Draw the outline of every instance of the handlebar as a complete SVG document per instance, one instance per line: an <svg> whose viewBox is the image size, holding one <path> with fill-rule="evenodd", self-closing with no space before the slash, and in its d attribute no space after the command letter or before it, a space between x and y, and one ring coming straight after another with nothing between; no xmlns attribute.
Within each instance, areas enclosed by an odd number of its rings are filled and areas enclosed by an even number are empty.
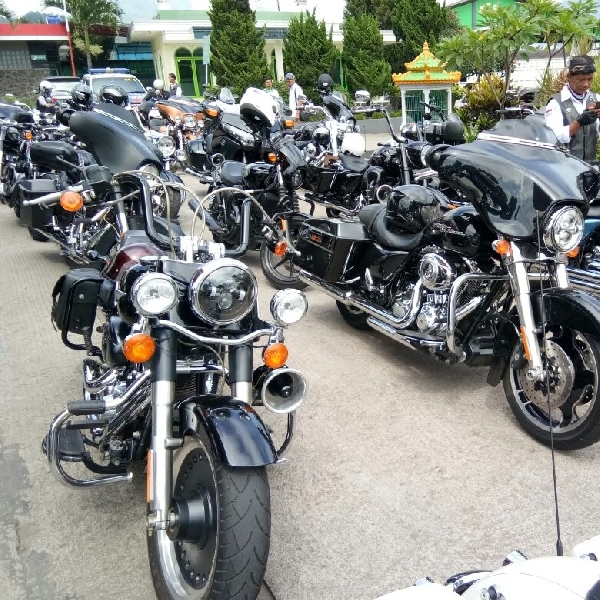
<svg viewBox="0 0 600 600"><path fill-rule="evenodd" d="M443 116L443 111L441 108L431 104L423 102L420 101L419 104L425 107L430 109L431 111L435 112L441 116Z"/></svg>
<svg viewBox="0 0 600 600"><path fill-rule="evenodd" d="M83 185L78 185L69 187L65 190L54 192L34 199L28 200L23 200L23 206L32 206L42 204L50 204L58 202L60 198L65 191L79 192L83 191L84 187Z"/></svg>

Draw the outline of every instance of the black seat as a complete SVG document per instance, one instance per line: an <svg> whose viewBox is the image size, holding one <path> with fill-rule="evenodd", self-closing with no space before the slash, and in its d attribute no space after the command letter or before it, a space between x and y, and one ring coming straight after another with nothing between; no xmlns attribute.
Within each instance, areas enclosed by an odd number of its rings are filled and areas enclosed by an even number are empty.
<svg viewBox="0 0 600 600"><path fill-rule="evenodd" d="M361 173L365 171L369 165L368 161L361 157L357 157L353 155L340 153L339 156L341 161L345 168L349 170L354 172Z"/></svg>
<svg viewBox="0 0 600 600"><path fill-rule="evenodd" d="M242 181L242 172L246 164L236 161L224 161L221 167L220 173L221 181L228 186L234 186L239 185Z"/></svg>
<svg viewBox="0 0 600 600"><path fill-rule="evenodd" d="M422 233L413 234L405 233L396 233L389 230L385 219L387 207L385 204L371 204L362 209L358 215L360 222L364 224L371 236L379 243L383 246L394 249L406 251L412 250L418 246L422 237Z"/></svg>

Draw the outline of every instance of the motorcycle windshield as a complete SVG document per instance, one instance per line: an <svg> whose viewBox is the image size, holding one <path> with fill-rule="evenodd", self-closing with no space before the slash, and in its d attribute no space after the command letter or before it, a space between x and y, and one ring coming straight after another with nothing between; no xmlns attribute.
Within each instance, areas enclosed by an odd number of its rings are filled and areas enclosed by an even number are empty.
<svg viewBox="0 0 600 600"><path fill-rule="evenodd" d="M343 116L345 121L346 120L354 116L351 111L344 103L343 100L335 96L331 95L327 95L323 97L323 105L329 110L333 117L337 120L341 120Z"/></svg>
<svg viewBox="0 0 600 600"><path fill-rule="evenodd" d="M537 224L542 222L545 214L557 203L576 203L585 214L591 199L595 197L599 188L599 179L597 171L582 161L557 148L552 132L536 119L530 122L526 119L503 121L494 129L481 133L474 142L445 149L441 154L438 172L440 179L464 194L486 220L491 228L501 235L511 238L534 238L537 234Z"/></svg>
<svg viewBox="0 0 600 600"><path fill-rule="evenodd" d="M286 168L286 172L292 172L299 168L305 166L305 159L300 149L292 142L286 139L277 149L286 159L289 168Z"/></svg>

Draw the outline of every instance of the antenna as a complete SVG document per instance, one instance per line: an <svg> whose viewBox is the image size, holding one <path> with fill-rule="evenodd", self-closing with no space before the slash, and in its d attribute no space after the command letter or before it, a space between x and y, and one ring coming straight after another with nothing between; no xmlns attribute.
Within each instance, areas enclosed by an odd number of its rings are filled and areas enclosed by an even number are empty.
<svg viewBox="0 0 600 600"><path fill-rule="evenodd" d="M556 544L556 552L557 556L563 556L563 546L561 538L559 507L557 489L557 481L554 440L550 398L550 386L547 348L543 347L546 358L545 381L537 383L541 386L541 391L546 395L548 403L548 411L550 440L554 502L555 506L555 520L557 537ZM545 347L547 341L546 336L546 318L544 298L544 288L543 277L540 276L540 294L542 316L542 336ZM542 247L541 242L540 225L539 210L536 213L538 244L538 248ZM541 276L543 270L540 269Z"/></svg>

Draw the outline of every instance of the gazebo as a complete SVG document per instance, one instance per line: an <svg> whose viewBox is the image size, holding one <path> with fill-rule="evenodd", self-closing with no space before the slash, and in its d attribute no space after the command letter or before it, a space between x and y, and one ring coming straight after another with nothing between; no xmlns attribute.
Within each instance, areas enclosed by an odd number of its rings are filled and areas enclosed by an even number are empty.
<svg viewBox="0 0 600 600"><path fill-rule="evenodd" d="M406 73L392 75L393 83L401 88L402 116L403 124L407 124L407 117L413 122L419 121L422 117L425 108L418 102L423 102L435 105L442 109L446 115L450 112L452 105L451 87L461 79L461 72L448 72L443 69L444 64L431 53L427 42L425 42L421 53L412 61L404 64L407 69Z"/></svg>

